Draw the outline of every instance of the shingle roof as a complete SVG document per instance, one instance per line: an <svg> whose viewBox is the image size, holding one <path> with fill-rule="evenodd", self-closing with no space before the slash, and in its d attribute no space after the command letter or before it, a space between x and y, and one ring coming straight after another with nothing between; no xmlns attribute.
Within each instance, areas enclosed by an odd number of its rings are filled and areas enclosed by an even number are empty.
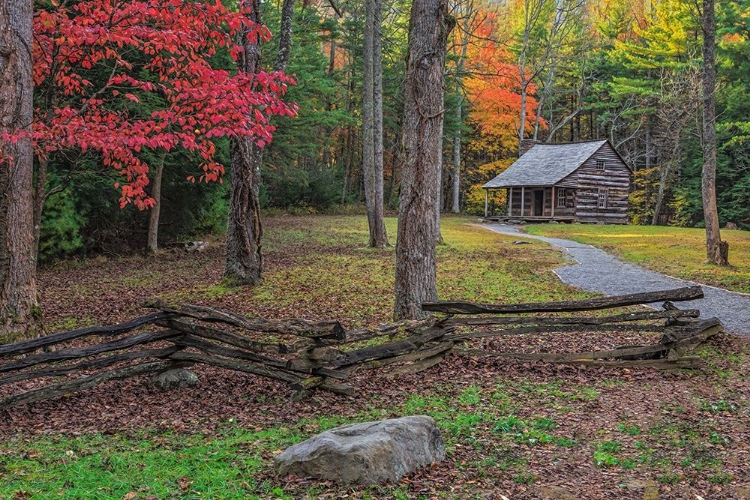
<svg viewBox="0 0 750 500"><path fill-rule="evenodd" d="M563 144L536 144L524 154L503 172L490 181L483 185L483 188L494 188L524 186L553 186L578 168L608 141L604 140L599 141Z"/></svg>

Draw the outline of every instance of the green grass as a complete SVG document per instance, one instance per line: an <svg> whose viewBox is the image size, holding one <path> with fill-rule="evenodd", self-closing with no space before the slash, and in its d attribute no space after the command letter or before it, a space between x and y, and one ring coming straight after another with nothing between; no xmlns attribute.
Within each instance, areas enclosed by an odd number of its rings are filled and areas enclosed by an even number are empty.
<svg viewBox="0 0 750 500"><path fill-rule="evenodd" d="M683 228L658 226L558 224L558 225L539 224L526 226L526 231L531 234L568 239L593 245L613 253L623 259L672 276L750 294L750 231L730 230L722 231L722 239L729 243L729 268L706 264L705 230L696 228Z"/></svg>
<svg viewBox="0 0 750 500"><path fill-rule="evenodd" d="M280 449L300 439L288 429L281 428L259 431L236 428L228 428L211 435L158 433L145 431L134 436L87 435L79 437L40 437L31 442L20 439L5 443L0 458L0 498L122 498L131 493L142 499L150 495L156 498L247 498L252 492L271 493L273 486L256 482L253 476L263 468L268 448Z"/></svg>

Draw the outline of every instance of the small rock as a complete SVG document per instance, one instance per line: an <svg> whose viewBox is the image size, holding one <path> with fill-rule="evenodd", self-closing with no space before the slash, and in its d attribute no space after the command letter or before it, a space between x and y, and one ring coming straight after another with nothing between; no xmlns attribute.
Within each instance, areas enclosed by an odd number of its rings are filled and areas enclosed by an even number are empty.
<svg viewBox="0 0 750 500"><path fill-rule="evenodd" d="M166 371L155 375L151 380L151 384L159 389L164 390L187 387L195 387L200 385L200 381L194 373L184 368L179 368Z"/></svg>
<svg viewBox="0 0 750 500"><path fill-rule="evenodd" d="M193 241L185 244L185 250L191 253L199 253L205 251L209 247L209 243L204 241Z"/></svg>
<svg viewBox="0 0 750 500"><path fill-rule="evenodd" d="M396 419L347 425L327 431L289 448L274 458L277 472L282 475L295 474L306 477L314 477L339 483L355 483L370 485L385 481L394 482L416 469L442 460L445 455L444 443L434 420L428 416L410 416Z"/></svg>
<svg viewBox="0 0 750 500"><path fill-rule="evenodd" d="M737 224L733 222L727 222L725 226L725 229L730 230L738 230L739 228Z"/></svg>
<svg viewBox="0 0 750 500"><path fill-rule="evenodd" d="M516 245L529 244L531 243L529 241L521 240L516 240L515 242L514 240L512 244Z"/></svg>

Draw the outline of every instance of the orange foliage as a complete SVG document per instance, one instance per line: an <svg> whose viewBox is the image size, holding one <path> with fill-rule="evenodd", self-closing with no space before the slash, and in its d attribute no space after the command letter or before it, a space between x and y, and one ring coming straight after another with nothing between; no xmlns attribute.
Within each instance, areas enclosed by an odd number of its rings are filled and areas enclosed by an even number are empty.
<svg viewBox="0 0 750 500"><path fill-rule="evenodd" d="M520 83L520 73L514 55L505 48L491 40L497 21L497 15L489 12L484 21L475 32L477 39L476 43L470 45L467 51L467 58L471 65L469 77L464 82L471 105L469 119L481 134L480 144L471 144L470 148L475 147L489 153L503 155L514 154L517 150L518 134L521 106ZM531 130L534 124L537 102L532 96L537 89L532 83L529 87L526 106L527 117L526 130Z"/></svg>

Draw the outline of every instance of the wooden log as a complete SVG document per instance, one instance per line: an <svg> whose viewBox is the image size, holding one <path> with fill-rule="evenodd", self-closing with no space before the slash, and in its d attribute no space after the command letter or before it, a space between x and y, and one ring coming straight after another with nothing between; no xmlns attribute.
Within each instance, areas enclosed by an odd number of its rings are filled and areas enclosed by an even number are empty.
<svg viewBox="0 0 750 500"><path fill-rule="evenodd" d="M325 381L318 387L320 388L337 394L349 396L354 397L357 391L351 386L344 384L337 383L329 381Z"/></svg>
<svg viewBox="0 0 750 500"><path fill-rule="evenodd" d="M628 368L654 368L664 370L680 368L694 368L700 366L702 360L697 356L687 356L674 360L670 360L666 358L642 360L617 360L595 359L556 359L552 360L545 357L541 354L527 353L499 353L468 349L455 350L459 354L496 359L508 359L552 362L562 364L617 367Z"/></svg>
<svg viewBox="0 0 750 500"><path fill-rule="evenodd" d="M200 363L227 369L249 373L263 377L270 378L292 384L298 383L301 379L301 377L254 362L223 358L206 354L189 352L184 351L180 351L170 356L170 359L177 361L184 361L196 363Z"/></svg>
<svg viewBox="0 0 750 500"><path fill-rule="evenodd" d="M441 321L439 325L450 326L482 326L508 324L553 325L595 325L624 322L680 318L696 318L700 316L700 311L696 309L643 312L629 313L598 317L536 317L532 316L516 317L451 317Z"/></svg>
<svg viewBox="0 0 750 500"><path fill-rule="evenodd" d="M306 320L294 318L286 319L266 319L259 317L249 317L227 312L221 311L206 307L186 304L173 305L161 300L150 300L143 303L145 307L159 309L163 311L190 317L210 322L223 322L235 326L258 332L286 334L310 338L330 338L343 341L346 333L338 321L312 322Z"/></svg>
<svg viewBox="0 0 750 500"><path fill-rule="evenodd" d="M436 340L444 336L451 329L446 329L438 327L432 327L419 334L410 337L401 341L393 342L381 345L371 346L342 353L343 354L341 358L331 363L333 367L344 367L372 360L392 357L407 353L418 349L425 344Z"/></svg>
<svg viewBox="0 0 750 500"><path fill-rule="evenodd" d="M479 338L487 338L503 336L513 336L527 334L541 334L575 332L604 332L617 331L640 332L662 332L665 327L660 325L622 324L611 324L595 325L586 325L584 329L579 325L563 325L535 326L511 328L496 330L470 332L448 336L445 340L450 340L456 342Z"/></svg>
<svg viewBox="0 0 750 500"><path fill-rule="evenodd" d="M511 354L519 359L538 359L556 363L592 360L609 358L623 360L631 360L635 357L650 357L657 354L661 357L666 356L669 351L695 345L703 341L721 331L721 323L715 318L698 322L692 327L694 334L682 340L665 344L654 344L646 346L620 347L616 349L575 353L495 353L499 354Z"/></svg>
<svg viewBox="0 0 750 500"><path fill-rule="evenodd" d="M87 361L64 367L56 366L31 370L18 373L13 373L0 377L0 386L16 382L38 378L62 376L78 371L93 369L99 369L123 362L146 358L165 358L183 348L175 345L166 348L145 350L123 353Z"/></svg>
<svg viewBox="0 0 750 500"><path fill-rule="evenodd" d="M440 363L444 358L445 354L443 353L432 357L423 359L422 359L406 365L398 367L389 372L388 377L391 378L402 375L419 373L427 369Z"/></svg>
<svg viewBox="0 0 750 500"><path fill-rule="evenodd" d="M414 334L420 330L432 327L436 325L438 321L437 317L431 316L422 320L403 320L393 323L379 326L372 328L364 328L347 331L345 340L341 343L350 343L362 341L385 336L393 336L405 334Z"/></svg>
<svg viewBox="0 0 750 500"><path fill-rule="evenodd" d="M430 344L426 344L420 349L404 355L381 359L374 360L362 363L353 367L352 371L375 369L392 364L397 363L411 362L433 357L451 350L454 346L454 342L442 342L434 346Z"/></svg>
<svg viewBox="0 0 750 500"><path fill-rule="evenodd" d="M172 361L158 361L124 367L98 374L39 388L8 396L0 400L0 408L6 408L21 404L28 404L91 388L109 380L122 379L150 373L160 372L176 367Z"/></svg>
<svg viewBox="0 0 750 500"><path fill-rule="evenodd" d="M16 370L39 364L71 359L76 359L80 358L128 348L139 345L166 339L181 335L181 333L174 330L159 330L159 331L143 333L110 342L98 344L91 346L64 349L28 357L0 365L0 373Z"/></svg>
<svg viewBox="0 0 750 500"><path fill-rule="evenodd" d="M208 342L192 335L185 335L173 340L175 344L184 347L193 347L209 354L213 354L229 358L236 358L270 366L274 368L287 369L286 361L262 356L252 352L229 348Z"/></svg>
<svg viewBox="0 0 750 500"><path fill-rule="evenodd" d="M288 347L280 343L268 343L252 340L231 331L200 325L196 323L184 320L174 319L157 322L159 325L174 329L194 336L222 342L237 347L260 353L279 354L284 354L288 352Z"/></svg>
<svg viewBox="0 0 750 500"><path fill-rule="evenodd" d="M324 378L319 376L314 376L301 379L298 382L291 384L291 388L296 391L308 391L323 384Z"/></svg>
<svg viewBox="0 0 750 500"><path fill-rule="evenodd" d="M423 311L439 312L453 314L480 314L505 313L556 312L568 312L603 309L664 301L683 301L703 298L703 292L700 286L692 286L677 289L653 292L648 292L606 297L602 297L573 301L567 301L540 303L503 304L499 305L444 301L423 303L422 307Z"/></svg>
<svg viewBox="0 0 750 500"><path fill-rule="evenodd" d="M289 365L287 361L262 357L250 352L242 351L221 346L204 341L196 337L189 335L186 335L174 340L175 344L184 347L193 347L209 354L213 354L227 358L245 360L249 361L283 371L290 371L305 375L314 375L324 377L329 377L344 380L348 378L347 374L341 371L322 367L311 367L307 365L301 368Z"/></svg>
<svg viewBox="0 0 750 500"><path fill-rule="evenodd" d="M96 335L101 336L111 336L128 332L148 324L174 316L170 313L160 312L150 314L120 324L105 326L96 326L58 333L5 345L0 345L0 357L21 354L34 351L40 348L83 337Z"/></svg>
<svg viewBox="0 0 750 500"><path fill-rule="evenodd" d="M229 358L234 358L246 360L270 366L278 369L301 373L307 375L311 374L341 379L349 378L347 374L343 372L318 366L318 364L313 364L306 360L281 360L260 356L254 353L235 349L231 349L201 340L200 338L189 335L186 335L174 340L175 343L183 347L192 347L203 351L209 354L213 354Z"/></svg>

